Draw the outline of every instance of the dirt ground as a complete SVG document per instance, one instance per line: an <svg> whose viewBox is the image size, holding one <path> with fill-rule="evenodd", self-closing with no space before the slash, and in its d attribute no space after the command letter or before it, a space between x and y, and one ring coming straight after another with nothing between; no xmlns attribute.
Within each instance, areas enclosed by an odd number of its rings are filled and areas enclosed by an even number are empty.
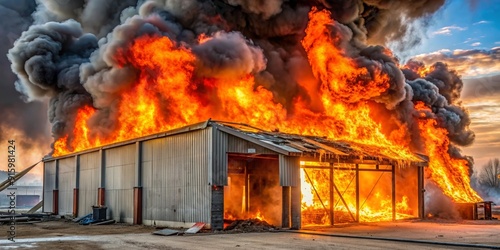
<svg viewBox="0 0 500 250"><path fill-rule="evenodd" d="M75 223L62 220L26 224L18 224L16 230L17 236L15 244L6 240L6 236L0 238L0 249L135 249L287 249L435 249L471 249L482 246L500 249L500 221L496 220L488 221L457 221L419 220L399 222L367 223L339 225L326 228L309 228L297 231L248 233L223 233L205 232L194 235L172 236L160 236L151 234L158 228L124 224L82 226ZM454 245L445 245L431 244L440 242L456 244ZM0 231L5 232L6 226L2 224ZM394 241L408 238L409 242Z"/></svg>

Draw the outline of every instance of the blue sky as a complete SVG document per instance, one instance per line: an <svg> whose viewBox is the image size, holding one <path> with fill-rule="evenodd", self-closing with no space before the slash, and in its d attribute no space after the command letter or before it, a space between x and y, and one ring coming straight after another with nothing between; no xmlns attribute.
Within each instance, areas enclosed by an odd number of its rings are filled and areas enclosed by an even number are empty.
<svg viewBox="0 0 500 250"><path fill-rule="evenodd" d="M411 56L419 55L423 58L435 56L437 61L443 59L450 67L458 71L464 80L464 89L462 93L463 105L469 109L472 122L471 128L476 134L476 139L473 145L463 148L466 154L475 157L475 168L480 168L486 164L489 159L500 158L500 105L500 63L499 50L491 50L495 47L500 47L500 0L448 0L445 6L440 9L434 16L426 32L428 36L422 39L422 43L410 52ZM482 50L473 52L463 50ZM441 53L432 53L440 50ZM454 60L458 58L466 60ZM449 56L438 56L442 54Z"/></svg>
<svg viewBox="0 0 500 250"><path fill-rule="evenodd" d="M490 49L494 47L500 47L500 0L449 0L444 7L440 9L438 13L435 14L427 31L427 37L419 47L415 49L413 54L427 53L443 49L448 49L452 50L459 49Z"/></svg>

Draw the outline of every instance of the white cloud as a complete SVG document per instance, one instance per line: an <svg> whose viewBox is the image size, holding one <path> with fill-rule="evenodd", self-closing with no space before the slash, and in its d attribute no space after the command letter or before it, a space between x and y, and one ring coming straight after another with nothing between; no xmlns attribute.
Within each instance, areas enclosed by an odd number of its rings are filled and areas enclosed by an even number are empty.
<svg viewBox="0 0 500 250"><path fill-rule="evenodd" d="M495 44L500 45L500 41L496 41L498 42L495 42Z"/></svg>
<svg viewBox="0 0 500 250"><path fill-rule="evenodd" d="M431 34L436 35L448 35L446 36L452 35L452 31L454 30L459 31L463 31L467 29L466 27L461 27L453 25L451 26L447 26L443 27L436 31Z"/></svg>
<svg viewBox="0 0 500 250"><path fill-rule="evenodd" d="M479 42L474 42L476 43L472 43L471 46L476 47L476 46L480 46L482 44Z"/></svg>
<svg viewBox="0 0 500 250"><path fill-rule="evenodd" d="M421 54L414 57L415 60L424 62L427 65L431 65L437 62L444 62L452 69L456 70L461 75L465 77L474 77L500 73L500 60L496 59L500 57L500 47L495 47L489 50L483 50L474 48L469 50L458 49L453 51L446 49L426 54Z"/></svg>
<svg viewBox="0 0 500 250"><path fill-rule="evenodd" d="M481 21L474 23L472 24L474 25L485 24L492 23L490 21L482 20Z"/></svg>

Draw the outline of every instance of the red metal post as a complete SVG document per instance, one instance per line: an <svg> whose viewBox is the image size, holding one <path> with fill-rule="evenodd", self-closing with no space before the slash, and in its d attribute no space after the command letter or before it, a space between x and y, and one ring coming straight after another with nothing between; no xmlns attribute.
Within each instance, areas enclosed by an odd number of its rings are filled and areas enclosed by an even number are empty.
<svg viewBox="0 0 500 250"><path fill-rule="evenodd" d="M98 204L96 205L100 206L104 206L105 204L105 188L98 188Z"/></svg>
<svg viewBox="0 0 500 250"><path fill-rule="evenodd" d="M76 217L78 216L78 212L79 198L79 190L78 188L74 188L73 193L73 216Z"/></svg>
<svg viewBox="0 0 500 250"><path fill-rule="evenodd" d="M133 223L138 225L142 224L142 187L134 187L134 206Z"/></svg>
<svg viewBox="0 0 500 250"><path fill-rule="evenodd" d="M53 190L53 210L52 212L57 215L58 213L58 190Z"/></svg>

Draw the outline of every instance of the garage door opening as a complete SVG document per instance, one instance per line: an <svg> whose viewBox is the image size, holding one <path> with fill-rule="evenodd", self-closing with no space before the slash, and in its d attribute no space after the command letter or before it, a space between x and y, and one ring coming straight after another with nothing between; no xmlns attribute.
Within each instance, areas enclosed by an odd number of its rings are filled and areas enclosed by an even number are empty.
<svg viewBox="0 0 500 250"><path fill-rule="evenodd" d="M281 209L282 199L281 195L282 191L279 181L279 173L278 158L274 156L259 156L260 158L251 157L243 155L229 155L228 160L228 185L224 187L224 221L226 225L236 220L241 220L257 218L270 224L277 226L281 225Z"/></svg>

